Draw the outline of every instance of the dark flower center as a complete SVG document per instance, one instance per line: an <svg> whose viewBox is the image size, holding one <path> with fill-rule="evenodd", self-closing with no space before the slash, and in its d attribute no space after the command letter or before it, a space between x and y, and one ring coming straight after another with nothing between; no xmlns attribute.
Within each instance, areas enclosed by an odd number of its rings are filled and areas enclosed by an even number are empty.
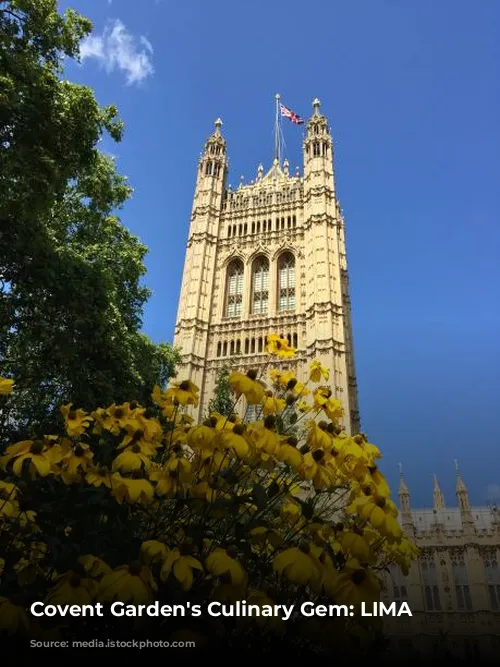
<svg viewBox="0 0 500 667"><path fill-rule="evenodd" d="M133 576L138 576L140 573L142 568L140 563L139 561L135 561L129 564L129 573Z"/></svg>
<svg viewBox="0 0 500 667"><path fill-rule="evenodd" d="M269 415L265 418L264 423L264 427L267 429L272 430L274 429L276 424L276 420L274 416L273 415Z"/></svg>
<svg viewBox="0 0 500 667"><path fill-rule="evenodd" d="M317 449L319 450L315 450L312 455L313 459L317 462L320 462L324 457L324 451L321 449Z"/></svg>
<svg viewBox="0 0 500 667"><path fill-rule="evenodd" d="M75 588L79 587L81 583L81 578L78 574L74 573L73 573L69 581L70 586L74 587Z"/></svg>
<svg viewBox="0 0 500 667"><path fill-rule="evenodd" d="M135 443L142 439L144 435L144 432L141 428L140 430L136 430L132 438L132 442Z"/></svg>
<svg viewBox="0 0 500 667"><path fill-rule="evenodd" d="M246 428L246 425L242 423L240 424L236 424L235 427L234 425L232 430L234 434L241 435L245 432Z"/></svg>
<svg viewBox="0 0 500 667"><path fill-rule="evenodd" d="M377 499L376 504L378 507L383 508L386 506L386 499L383 497Z"/></svg>
<svg viewBox="0 0 500 667"><path fill-rule="evenodd" d="M250 369L246 374L246 376L252 380L256 380L258 373L259 372L255 369Z"/></svg>
<svg viewBox="0 0 500 667"><path fill-rule="evenodd" d="M179 384L179 389L186 392L190 390L190 382L187 380L184 381Z"/></svg>
<svg viewBox="0 0 500 667"><path fill-rule="evenodd" d="M287 389L292 390L297 384L297 379L293 378L289 380L287 384Z"/></svg>
<svg viewBox="0 0 500 667"><path fill-rule="evenodd" d="M359 585L363 584L366 578L366 572L363 570L357 570L352 574L351 579L354 585Z"/></svg>
<svg viewBox="0 0 500 667"><path fill-rule="evenodd" d="M121 419L124 415L124 410L121 408L117 408L115 411L115 418L117 419Z"/></svg>
<svg viewBox="0 0 500 667"><path fill-rule="evenodd" d="M68 420L75 420L77 416L77 414L75 410L70 410L67 416Z"/></svg>
<svg viewBox="0 0 500 667"><path fill-rule="evenodd" d="M294 436L290 436L287 440L287 444L288 444L291 446L296 447L298 443L298 439Z"/></svg>
<svg viewBox="0 0 500 667"><path fill-rule="evenodd" d="M30 448L30 452L35 455L38 455L42 453L43 449L43 442L41 441L34 441Z"/></svg>
<svg viewBox="0 0 500 667"><path fill-rule="evenodd" d="M74 453L76 457L82 457L84 454L84 449L79 445L77 445L74 450Z"/></svg>

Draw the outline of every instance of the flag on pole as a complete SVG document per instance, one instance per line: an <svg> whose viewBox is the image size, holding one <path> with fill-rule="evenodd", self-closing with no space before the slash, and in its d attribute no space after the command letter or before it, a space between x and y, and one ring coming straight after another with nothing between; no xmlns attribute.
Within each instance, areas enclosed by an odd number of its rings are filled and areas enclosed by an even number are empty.
<svg viewBox="0 0 500 667"><path fill-rule="evenodd" d="M290 121L295 124L303 124L304 120L298 115L296 113L280 103L280 107L281 115L285 117L289 118Z"/></svg>

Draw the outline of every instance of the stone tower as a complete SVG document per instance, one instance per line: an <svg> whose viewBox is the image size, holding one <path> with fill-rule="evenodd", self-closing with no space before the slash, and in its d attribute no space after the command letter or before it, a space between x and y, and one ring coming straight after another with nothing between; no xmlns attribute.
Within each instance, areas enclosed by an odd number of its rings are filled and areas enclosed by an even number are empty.
<svg viewBox="0 0 500 667"><path fill-rule="evenodd" d="M290 173L289 162L276 159L267 173L260 164L255 180L234 190L227 185L228 163L226 144L221 132L222 122L218 119L199 161L174 340L182 355L178 378L192 380L200 389L199 417L205 416L218 372L224 364L244 371L263 366L268 360L265 350L267 333L276 333L285 337L297 350L296 358L276 363L280 368L294 368L300 381L307 379L309 363L316 358L330 370L329 386L345 407L344 426L351 433L360 429L353 348L345 241L344 219L336 194L333 160L333 143L327 119L321 112L319 100L314 99L312 115L306 123L303 144L303 172Z"/></svg>

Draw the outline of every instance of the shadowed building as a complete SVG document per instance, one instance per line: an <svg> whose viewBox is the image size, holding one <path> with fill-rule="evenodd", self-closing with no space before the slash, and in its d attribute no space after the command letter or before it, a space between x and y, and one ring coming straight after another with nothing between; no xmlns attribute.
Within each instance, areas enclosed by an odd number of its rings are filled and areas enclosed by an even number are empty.
<svg viewBox="0 0 500 667"><path fill-rule="evenodd" d="M415 509L411 507L409 490L401 472L399 491L400 519L406 536L415 542L420 549L419 559L413 563L409 575L404 577L399 567L393 565L385 577L385 587L382 599L385 603L407 601L413 616L387 617L383 621L397 649L416 650L433 655L440 651L448 651L454 656L475 660L500 656L500 511L495 507L471 507L466 487L456 463L456 487L457 507L447 507L438 480L434 476L433 509Z"/></svg>

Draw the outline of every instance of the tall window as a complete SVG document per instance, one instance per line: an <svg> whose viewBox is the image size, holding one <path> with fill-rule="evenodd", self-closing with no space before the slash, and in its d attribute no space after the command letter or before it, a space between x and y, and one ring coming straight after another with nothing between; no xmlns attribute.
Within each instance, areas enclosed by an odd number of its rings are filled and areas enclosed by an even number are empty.
<svg viewBox="0 0 500 667"><path fill-rule="evenodd" d="M421 562L421 568L424 584L425 600L427 611L441 611L440 595L435 563L432 561L424 561Z"/></svg>
<svg viewBox="0 0 500 667"><path fill-rule="evenodd" d="M230 264L227 271L226 301L225 312L225 317L236 317L241 316L243 291L243 263L239 260L233 260Z"/></svg>
<svg viewBox="0 0 500 667"><path fill-rule="evenodd" d="M280 311L291 311L295 310L295 257L290 253L286 253L280 257L278 265L278 278L279 292L278 290L279 299L278 303Z"/></svg>
<svg viewBox="0 0 500 667"><path fill-rule="evenodd" d="M452 563L452 571L458 608L462 610L472 611L472 604L466 566L463 560L454 560Z"/></svg>
<svg viewBox="0 0 500 667"><path fill-rule="evenodd" d="M393 601L400 603L404 601L408 601L406 583L405 578L402 571L400 566L395 564L391 564L390 569L390 574L392 582L393 588Z"/></svg>
<svg viewBox="0 0 500 667"><path fill-rule="evenodd" d="M492 610L498 611L500 608L500 571L498 563L496 559L493 558L485 560L485 568L489 592L491 606Z"/></svg>
<svg viewBox="0 0 500 667"><path fill-rule="evenodd" d="M260 257L255 260L253 268L252 302L252 312L256 314L264 314L268 312L269 294L269 261L264 257Z"/></svg>

